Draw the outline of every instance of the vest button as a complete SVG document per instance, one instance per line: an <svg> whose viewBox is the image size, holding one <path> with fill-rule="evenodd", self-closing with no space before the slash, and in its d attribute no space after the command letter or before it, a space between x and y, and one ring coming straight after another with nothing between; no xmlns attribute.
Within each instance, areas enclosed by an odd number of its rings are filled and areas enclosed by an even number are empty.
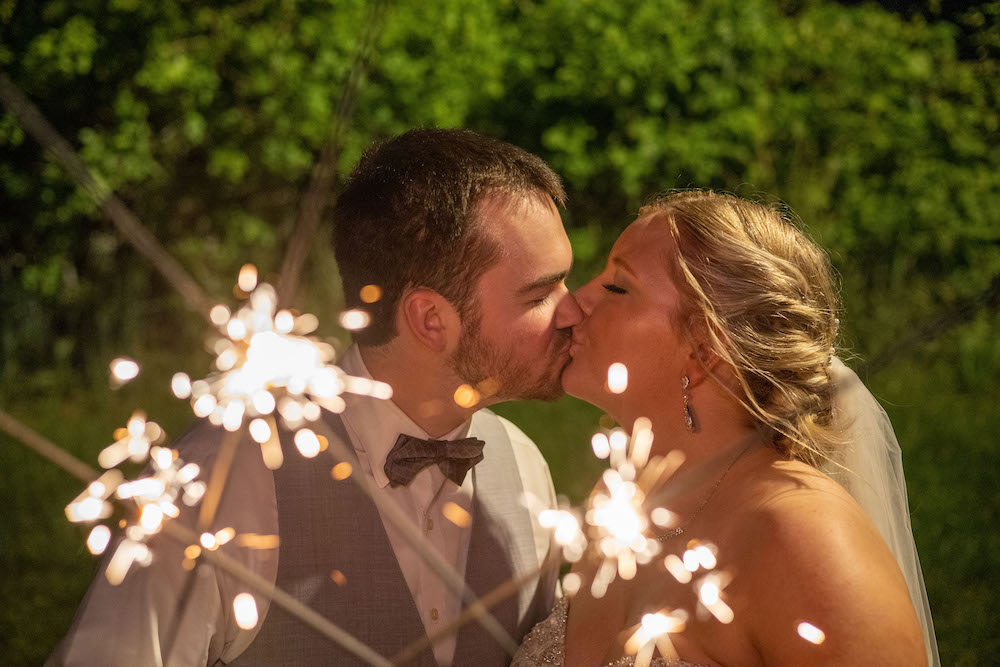
<svg viewBox="0 0 1000 667"><path fill-rule="evenodd" d="M437 621L439 617L439 613L437 609L436 608L432 608L430 612L431 619L434 621Z"/></svg>
<svg viewBox="0 0 1000 667"><path fill-rule="evenodd" d="M433 530L434 526L434 524L433 519L429 518L428 517L426 524L426 529L429 530Z"/></svg>

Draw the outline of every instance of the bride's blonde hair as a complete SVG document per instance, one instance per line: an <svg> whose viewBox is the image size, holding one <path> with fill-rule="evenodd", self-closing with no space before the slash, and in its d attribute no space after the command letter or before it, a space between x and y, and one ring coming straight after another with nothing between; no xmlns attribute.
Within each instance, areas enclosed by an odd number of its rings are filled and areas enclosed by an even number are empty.
<svg viewBox="0 0 1000 667"><path fill-rule="evenodd" d="M832 383L830 365L838 332L840 305L828 256L799 229L791 212L779 205L768 205L713 191L687 190L663 194L641 209L640 216L652 215L667 221L678 253L672 264L682 303L676 324L691 339L695 331L706 336L713 352L730 366L741 390L736 395L768 434L775 447L785 455L818 467L829 460L841 441L832 421Z"/></svg>

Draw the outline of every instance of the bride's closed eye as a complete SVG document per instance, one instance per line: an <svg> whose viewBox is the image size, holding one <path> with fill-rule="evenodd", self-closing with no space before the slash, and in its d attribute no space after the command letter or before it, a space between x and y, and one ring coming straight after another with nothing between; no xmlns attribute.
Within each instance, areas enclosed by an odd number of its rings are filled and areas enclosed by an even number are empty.
<svg viewBox="0 0 1000 667"><path fill-rule="evenodd" d="M603 288L609 292L616 294L626 294L627 290L619 286L612 283L603 283Z"/></svg>

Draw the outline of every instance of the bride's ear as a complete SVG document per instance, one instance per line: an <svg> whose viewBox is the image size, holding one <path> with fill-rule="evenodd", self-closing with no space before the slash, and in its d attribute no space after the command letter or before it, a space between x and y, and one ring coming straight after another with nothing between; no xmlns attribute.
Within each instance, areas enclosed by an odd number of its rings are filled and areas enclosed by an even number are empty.
<svg viewBox="0 0 1000 667"><path fill-rule="evenodd" d="M698 318L689 323L687 338L690 348L689 362L687 372L690 382L690 386L696 386L709 377L713 377L720 381L724 378L725 363L716 350L716 344L726 345L725 336L716 327L711 327L702 319Z"/></svg>

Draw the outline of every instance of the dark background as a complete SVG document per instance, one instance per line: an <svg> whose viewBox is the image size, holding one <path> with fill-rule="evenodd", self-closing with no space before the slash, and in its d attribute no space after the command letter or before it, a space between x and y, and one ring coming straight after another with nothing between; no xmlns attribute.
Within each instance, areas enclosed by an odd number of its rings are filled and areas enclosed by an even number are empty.
<svg viewBox="0 0 1000 667"><path fill-rule="evenodd" d="M591 0L403 0L375 7L361 0L189 2L177 0L0 0L0 68L29 95L99 177L118 194L213 298L234 305L231 288L240 265L250 261L275 278L323 146L332 147L335 188L369 142L415 126L472 127L539 153L563 176L571 199L563 215L576 252L575 286L596 272L614 239L646 197L670 187L706 186L786 201L833 258L846 306L842 353L888 410L903 448L913 523L944 665L989 665L1000 652L994 600L1000 581L998 410L1000 272L999 3L908 2ZM203 377L211 361L202 343L206 327L5 109L0 124L0 407L90 463L137 406L176 436L192 420L188 406L169 395L169 377L179 369ZM0 434L0 662L37 665L65 631L97 565L84 546L85 530L67 522L62 509L83 487L76 480ZM553 404L520 403L499 408L533 437L549 459L557 489L579 503L601 471L587 444L601 413L567 397ZM314 235L297 304L320 317L322 335L344 339L333 323L342 302L325 219ZM142 363L140 379L115 392L107 384L107 363L123 353ZM360 76L348 83L364 39Z"/></svg>

